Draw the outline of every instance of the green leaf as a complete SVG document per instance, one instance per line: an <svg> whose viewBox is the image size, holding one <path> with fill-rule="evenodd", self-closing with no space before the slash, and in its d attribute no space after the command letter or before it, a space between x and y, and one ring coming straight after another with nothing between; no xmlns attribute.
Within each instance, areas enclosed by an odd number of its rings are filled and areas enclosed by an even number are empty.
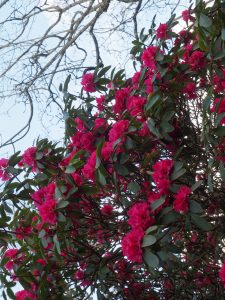
<svg viewBox="0 0 225 300"><path fill-rule="evenodd" d="M73 166L70 165L66 167L65 173L70 174L75 172L76 170L77 169Z"/></svg>
<svg viewBox="0 0 225 300"><path fill-rule="evenodd" d="M192 222L200 229L204 230L205 231L209 231L213 229L213 228L212 224L211 224L203 218L196 214L192 213L190 214Z"/></svg>
<svg viewBox="0 0 225 300"><path fill-rule="evenodd" d="M14 300L15 299L16 299L14 294L11 288L9 286L6 290L7 292L7 296L8 294L9 298Z"/></svg>
<svg viewBox="0 0 225 300"><path fill-rule="evenodd" d="M171 175L171 180L173 181L177 179L186 173L186 171L183 167L182 169L174 169L174 170Z"/></svg>
<svg viewBox="0 0 225 300"><path fill-rule="evenodd" d="M212 25L212 21L209 17L204 14L201 13L200 16L199 21L199 25L205 28L207 28L211 26Z"/></svg>
<svg viewBox="0 0 225 300"><path fill-rule="evenodd" d="M167 224L173 223L180 219L181 215L176 212L172 211L162 217L162 224L166 225Z"/></svg>
<svg viewBox="0 0 225 300"><path fill-rule="evenodd" d="M221 31L221 39L225 41L225 29L224 27Z"/></svg>
<svg viewBox="0 0 225 300"><path fill-rule="evenodd" d="M127 187L128 190L136 194L136 193L140 191L141 187L140 186L137 182L130 182Z"/></svg>
<svg viewBox="0 0 225 300"><path fill-rule="evenodd" d="M225 126L220 126L216 128L215 133L217 136L221 137L225 136Z"/></svg>
<svg viewBox="0 0 225 300"><path fill-rule="evenodd" d="M153 134L159 138L162 138L162 135L160 133L158 128L157 128L154 120L150 118L147 123L148 126L150 130Z"/></svg>
<svg viewBox="0 0 225 300"><path fill-rule="evenodd" d="M221 178L224 182L225 180L225 168L223 163L221 160L219 167L220 172L221 176Z"/></svg>
<svg viewBox="0 0 225 300"><path fill-rule="evenodd" d="M212 178L211 174L208 174L208 187L211 193L212 191L213 193L213 185Z"/></svg>
<svg viewBox="0 0 225 300"><path fill-rule="evenodd" d="M69 203L68 201L59 201L57 204L57 208L59 209L67 207Z"/></svg>
<svg viewBox="0 0 225 300"><path fill-rule="evenodd" d="M158 227L157 225L152 225L154 226L150 226L145 232L146 236L147 235L151 232L155 231L159 228Z"/></svg>
<svg viewBox="0 0 225 300"><path fill-rule="evenodd" d="M153 211L160 207L160 206L164 204L166 197L164 194L163 196L162 196L157 200L152 203L151 204L150 206Z"/></svg>
<svg viewBox="0 0 225 300"><path fill-rule="evenodd" d="M43 173L40 173L35 176L35 180L39 181L43 181L49 178L48 177L47 175Z"/></svg>
<svg viewBox="0 0 225 300"><path fill-rule="evenodd" d="M148 101L145 107L145 108L147 112L158 102L161 97L161 96L158 91L154 93L153 93L148 96Z"/></svg>
<svg viewBox="0 0 225 300"><path fill-rule="evenodd" d="M145 262L151 270L152 267L153 269L158 267L159 263L159 261L158 257L154 254L148 249L147 248L144 252L144 256L143 257Z"/></svg>
<svg viewBox="0 0 225 300"><path fill-rule="evenodd" d="M154 237L156 236L150 235L145 235L143 238L142 243L142 247L147 247L152 245L156 243L155 242L158 240Z"/></svg>
<svg viewBox="0 0 225 300"><path fill-rule="evenodd" d="M99 170L97 172L97 179L99 183L103 186L107 184L106 179L102 172Z"/></svg>
<svg viewBox="0 0 225 300"><path fill-rule="evenodd" d="M203 212L203 208L202 207L199 203L194 200L190 200L189 202L190 206L190 211L193 213L201 213Z"/></svg>
<svg viewBox="0 0 225 300"><path fill-rule="evenodd" d="M120 164L116 164L115 167L115 168L119 175L126 176L130 173L129 172L128 169L124 166Z"/></svg>
<svg viewBox="0 0 225 300"><path fill-rule="evenodd" d="M59 241L57 236L56 233L53 237L53 241L55 246L58 253L61 254L61 251Z"/></svg>
<svg viewBox="0 0 225 300"><path fill-rule="evenodd" d="M197 188L198 190L199 186L201 186L203 182L203 180L200 180L196 182L191 188L192 192L194 192Z"/></svg>

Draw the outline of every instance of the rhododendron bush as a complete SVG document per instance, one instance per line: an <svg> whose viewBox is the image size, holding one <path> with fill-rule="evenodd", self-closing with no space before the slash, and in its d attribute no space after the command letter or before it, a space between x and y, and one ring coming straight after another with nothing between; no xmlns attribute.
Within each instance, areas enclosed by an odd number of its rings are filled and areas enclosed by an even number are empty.
<svg viewBox="0 0 225 300"><path fill-rule="evenodd" d="M101 299L223 299L225 283L225 203L225 125L225 3L217 1L213 6L209 7L200 1L194 10L183 11L182 15L185 28L178 33L174 28L178 22L173 15L167 23L156 27L154 22L149 30L142 30L139 39L133 42L132 54L135 71L130 78L126 78L124 71L97 66L93 72L87 71L81 80L82 88L79 99L69 92L69 78L60 87L65 105L65 144L61 146L45 139L37 141L35 146L29 148L23 153L16 153L8 159L3 157L0 161L0 177L3 182L0 209L1 271L0 278L4 288L3 299L89 299L94 292ZM21 291L13 293L13 287L19 283Z"/></svg>

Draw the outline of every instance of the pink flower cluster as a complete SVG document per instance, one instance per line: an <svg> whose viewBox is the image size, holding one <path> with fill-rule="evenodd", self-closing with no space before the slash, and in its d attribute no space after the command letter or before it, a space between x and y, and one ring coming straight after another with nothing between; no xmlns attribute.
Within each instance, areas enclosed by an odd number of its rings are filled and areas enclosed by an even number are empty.
<svg viewBox="0 0 225 300"><path fill-rule="evenodd" d="M94 74L92 73L87 73L83 75L81 83L83 87L84 91L89 92L91 93L96 91L96 84L94 82Z"/></svg>
<svg viewBox="0 0 225 300"><path fill-rule="evenodd" d="M16 300L36 300L37 298L35 294L25 290L21 290L21 291L16 292L15 297L16 295Z"/></svg>
<svg viewBox="0 0 225 300"><path fill-rule="evenodd" d="M0 178L2 181L6 181L10 179L10 176L7 170L8 165L8 161L10 160L3 158L1 159L0 160Z"/></svg>
<svg viewBox="0 0 225 300"><path fill-rule="evenodd" d="M144 231L140 228L134 228L131 232L127 233L125 237L122 240L122 248L124 256L127 256L128 259L132 261L137 263L141 263L142 261L142 255L141 242L144 235Z"/></svg>
<svg viewBox="0 0 225 300"><path fill-rule="evenodd" d="M168 193L168 189L170 185L170 181L169 177L174 163L173 160L169 159L164 159L166 160L162 160L155 163L152 167L154 171L152 175L152 177L155 183L157 188L161 194L166 194Z"/></svg>
<svg viewBox="0 0 225 300"><path fill-rule="evenodd" d="M31 167L33 172L35 172L37 169L36 156L37 148L35 147L31 147L27 149L26 149L23 154L22 156L22 160L20 161L18 165L21 167L25 165L25 166L30 167Z"/></svg>
<svg viewBox="0 0 225 300"><path fill-rule="evenodd" d="M174 199L173 206L174 210L180 213L187 213L189 210L188 197L192 192L192 191L189 187L185 186L181 186L178 192L175 196L175 201Z"/></svg>
<svg viewBox="0 0 225 300"><path fill-rule="evenodd" d="M34 201L35 206L38 208L41 218L44 223L48 223L54 225L55 225L57 221L57 217L55 209L56 209L56 201L54 196L55 192L55 187L56 187L55 183L51 183L45 187L42 188L32 194L31 196Z"/></svg>

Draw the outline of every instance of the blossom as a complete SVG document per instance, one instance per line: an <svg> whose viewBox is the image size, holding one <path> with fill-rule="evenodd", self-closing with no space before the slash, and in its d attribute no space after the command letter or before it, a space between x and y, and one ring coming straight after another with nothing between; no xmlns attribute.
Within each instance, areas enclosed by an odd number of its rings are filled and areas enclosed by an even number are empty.
<svg viewBox="0 0 225 300"><path fill-rule="evenodd" d="M109 140L110 142L114 142L120 138L122 138L124 133L127 131L129 125L129 121L127 120L122 120L120 121L119 121L114 124L113 125L109 132Z"/></svg>
<svg viewBox="0 0 225 300"><path fill-rule="evenodd" d="M71 173L70 175L71 175L74 181L78 187L82 185L83 184L83 180L81 176L79 174L75 173Z"/></svg>
<svg viewBox="0 0 225 300"><path fill-rule="evenodd" d="M190 69L195 70L199 70L203 68L205 64L205 61L204 56L205 56L204 52L200 51L197 51L193 52L189 58L187 63L189 64L190 68Z"/></svg>
<svg viewBox="0 0 225 300"><path fill-rule="evenodd" d="M125 110L126 106L126 101L129 96L129 92L128 88L123 88L123 89L116 91L115 96L115 105L113 107L114 113L119 114L120 114Z"/></svg>
<svg viewBox="0 0 225 300"><path fill-rule="evenodd" d="M94 82L94 74L92 73L87 73L83 75L81 83L83 87L83 89L87 92L95 92L96 90L96 84Z"/></svg>
<svg viewBox="0 0 225 300"><path fill-rule="evenodd" d="M142 255L141 242L144 235L144 231L142 229L138 228L134 228L134 229L125 235L125 236L122 240L122 247L123 255L133 262L140 263L142 262Z"/></svg>
<svg viewBox="0 0 225 300"><path fill-rule="evenodd" d="M101 152L101 156L104 161L107 161L110 157L114 150L113 147L113 142L105 142L102 148Z"/></svg>
<svg viewBox="0 0 225 300"><path fill-rule="evenodd" d="M156 34L157 38L162 39L166 39L169 37L167 36L168 30L168 26L165 22L164 24L160 24L156 31Z"/></svg>
<svg viewBox="0 0 225 300"><path fill-rule="evenodd" d="M2 181L6 181L10 179L10 177L7 171L8 164L9 160L5 158L1 158L3 159L0 159L0 178Z"/></svg>
<svg viewBox="0 0 225 300"><path fill-rule="evenodd" d="M21 291L16 292L15 297L16 295L16 300L35 300L37 299L35 294L34 294L30 292L25 290L21 290Z"/></svg>
<svg viewBox="0 0 225 300"><path fill-rule="evenodd" d="M225 289L225 260L219 272L219 276L222 283Z"/></svg>
<svg viewBox="0 0 225 300"><path fill-rule="evenodd" d="M102 96L96 98L97 105L98 109L100 112L103 111L104 107L103 106L105 100L105 96L104 95L100 95Z"/></svg>
<svg viewBox="0 0 225 300"><path fill-rule="evenodd" d="M191 21L190 10L188 9L183 11L182 12L182 17L185 22L188 22L190 19Z"/></svg>
<svg viewBox="0 0 225 300"><path fill-rule="evenodd" d="M112 205L108 204L105 204L101 209L101 213L104 215L111 215L113 210L113 209Z"/></svg>
<svg viewBox="0 0 225 300"><path fill-rule="evenodd" d="M128 213L129 218L128 223L132 228L139 228L145 230L151 225L154 223L154 220L150 219L150 210L149 212L150 207L148 203L144 202L134 204L129 210Z"/></svg>
<svg viewBox="0 0 225 300"><path fill-rule="evenodd" d="M37 167L36 158L37 148L35 147L29 147L29 148L25 150L22 156L22 160L23 161L19 162L26 166L31 167L33 172L36 171Z"/></svg>
<svg viewBox="0 0 225 300"><path fill-rule="evenodd" d="M211 108L211 112L215 112L219 114L221 114L225 112L225 98L219 99L221 98L218 98L214 99L213 107ZM220 122L221 126L223 124L225 124L225 117L223 117Z"/></svg>
<svg viewBox="0 0 225 300"><path fill-rule="evenodd" d="M141 58L142 62L143 62L144 66L146 66L153 70L157 69L156 68L155 56L158 51L158 47L154 46L151 46L149 47L143 51Z"/></svg>
<svg viewBox="0 0 225 300"><path fill-rule="evenodd" d="M181 186L178 192L175 196L175 201L174 199L173 206L174 210L180 213L187 213L189 210L188 197L192 192L192 191L189 187L185 186Z"/></svg>
<svg viewBox="0 0 225 300"><path fill-rule="evenodd" d="M14 263L14 259L16 258L18 253L18 249L9 249L5 251L4 256L4 257L9 258L10 258L5 265L5 268L8 270L12 270L13 268Z"/></svg>
<svg viewBox="0 0 225 300"><path fill-rule="evenodd" d="M143 108L146 102L146 99L140 96L131 96L133 97L129 97L127 104L127 109L130 113L130 115L135 117L142 116L143 114Z"/></svg>
<svg viewBox="0 0 225 300"><path fill-rule="evenodd" d="M88 179L94 180L95 169L96 163L96 151L94 151L90 156L87 161L82 170L83 176Z"/></svg>
<svg viewBox="0 0 225 300"><path fill-rule="evenodd" d="M193 99L197 98L196 89L196 84L194 82L190 82L186 84L183 90L183 91L186 95L188 98L189 99Z"/></svg>
<svg viewBox="0 0 225 300"><path fill-rule="evenodd" d="M51 199L47 199L39 208L40 215L42 219L43 222L48 223L54 225L56 224L57 218L55 210L56 208L56 200L53 198L49 198Z"/></svg>

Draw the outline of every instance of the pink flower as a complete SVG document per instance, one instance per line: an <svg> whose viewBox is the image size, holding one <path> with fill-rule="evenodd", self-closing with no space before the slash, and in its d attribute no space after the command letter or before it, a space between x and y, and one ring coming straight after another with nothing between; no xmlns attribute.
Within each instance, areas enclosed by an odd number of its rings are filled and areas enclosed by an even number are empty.
<svg viewBox="0 0 225 300"><path fill-rule="evenodd" d="M25 151L22 156L23 157L22 159L22 163L29 167L32 167L32 171L36 171L37 168L36 157L37 148L35 147L31 147L26 150Z"/></svg>
<svg viewBox="0 0 225 300"><path fill-rule="evenodd" d="M82 170L83 176L88 179L94 180L96 161L96 151L94 151L90 156L87 161Z"/></svg>
<svg viewBox="0 0 225 300"><path fill-rule="evenodd" d="M18 249L9 249L5 251L4 257L10 258L10 260L5 264L5 268L10 271L11 270L13 269L14 261L14 259L16 259L18 253Z"/></svg>
<svg viewBox="0 0 225 300"><path fill-rule="evenodd" d="M182 17L185 22L189 22L187 21L191 20L190 14L190 10L184 10L182 13Z"/></svg>
<svg viewBox="0 0 225 300"><path fill-rule="evenodd" d="M155 70L156 68L155 56L158 51L158 47L154 46L151 46L149 47L143 51L141 58L142 62L143 62L144 66L146 66L152 70Z"/></svg>
<svg viewBox="0 0 225 300"><path fill-rule="evenodd" d="M105 100L105 96L104 95L100 95L102 96L96 98L97 105L98 109L100 112L103 111L104 107L103 106Z"/></svg>
<svg viewBox="0 0 225 300"><path fill-rule="evenodd" d="M105 142L102 148L101 155L102 159L105 161L107 161L110 157L114 150L113 147L113 142Z"/></svg>
<svg viewBox="0 0 225 300"><path fill-rule="evenodd" d="M143 109L146 102L146 99L140 96L131 96L133 97L129 97L127 104L127 109L130 113L131 116L135 117L142 116L144 114Z"/></svg>
<svg viewBox="0 0 225 300"><path fill-rule="evenodd" d="M190 68L190 69L195 70L196 70L196 71L201 69L204 68L205 64L205 57L204 59L205 54L203 52L199 51L194 51L196 52L193 52L189 58L187 63L189 64Z"/></svg>
<svg viewBox="0 0 225 300"><path fill-rule="evenodd" d="M123 88L123 89L116 91L115 96L115 104L113 108L115 114L120 114L124 111L126 107L126 103L127 99L128 98L130 93L129 92L128 88Z"/></svg>
<svg viewBox="0 0 225 300"><path fill-rule="evenodd" d="M113 208L110 204L105 204L101 209L101 213L104 215L111 215L112 214Z"/></svg>
<svg viewBox="0 0 225 300"><path fill-rule="evenodd" d="M162 39L167 39L168 37L167 35L168 31L168 25L166 24L160 24L156 31L156 34L157 38Z"/></svg>
<svg viewBox="0 0 225 300"><path fill-rule="evenodd" d="M188 196L192 193L192 191L189 187L185 186L181 186L178 192L175 196L175 201L174 199L173 206L174 210L180 213L187 213L189 210Z"/></svg>
<svg viewBox="0 0 225 300"><path fill-rule="evenodd" d="M53 197L52 199L47 199L39 208L40 215L42 219L43 222L48 223L54 225L56 224L57 218L55 210L56 208L56 201Z"/></svg>
<svg viewBox="0 0 225 300"><path fill-rule="evenodd" d="M195 99L197 98L196 89L196 84L194 82L190 82L186 84L183 90L183 91L186 95L188 98L189 99Z"/></svg>
<svg viewBox="0 0 225 300"><path fill-rule="evenodd" d="M219 272L219 276L224 288L225 288L225 260Z"/></svg>
<svg viewBox="0 0 225 300"><path fill-rule="evenodd" d="M92 73L87 73L83 75L81 83L83 87L83 89L87 92L95 92L96 90L96 84L94 82L94 74Z"/></svg>
<svg viewBox="0 0 225 300"><path fill-rule="evenodd" d="M78 187L82 185L83 184L83 180L81 176L79 174L75 173L71 173L71 175L74 180L74 181Z"/></svg>
<svg viewBox="0 0 225 300"><path fill-rule="evenodd" d="M142 229L138 228L134 228L131 232L127 233L123 239L122 240L122 247L123 255L133 262L140 263L142 262L142 255L141 242L144 235L144 231Z"/></svg>
<svg viewBox="0 0 225 300"><path fill-rule="evenodd" d="M137 72L133 75L132 80L132 82L134 86L134 89L137 89L139 85L140 78L141 74L141 72Z"/></svg>
<svg viewBox="0 0 225 300"><path fill-rule="evenodd" d="M129 125L129 121L127 120L123 120L119 121L114 124L109 132L109 140L110 142L114 142L120 138L122 138L124 134L127 130Z"/></svg>
<svg viewBox="0 0 225 300"><path fill-rule="evenodd" d="M95 124L94 128L92 129L97 130L99 128L103 128L105 131L108 127L108 125L106 120L102 118L96 118L94 122Z"/></svg>
<svg viewBox="0 0 225 300"><path fill-rule="evenodd" d="M30 292L25 290L21 290L21 291L16 292L15 297L16 295L16 300L35 300L37 299L35 294L34 294Z"/></svg>
<svg viewBox="0 0 225 300"><path fill-rule="evenodd" d="M0 160L0 178L2 181L6 181L10 179L10 177L7 171L8 164L9 160L4 158L3 158L1 159Z"/></svg>
<svg viewBox="0 0 225 300"><path fill-rule="evenodd" d="M76 128L78 131L85 132L86 130L86 128L83 120L82 120L78 117L77 116L74 120L76 124Z"/></svg>
<svg viewBox="0 0 225 300"><path fill-rule="evenodd" d="M225 98L219 99L221 98L216 98L214 101L213 107L211 108L211 112L215 112L216 113L221 114L225 112ZM220 122L221 126L223 124L225 124L225 118L224 116Z"/></svg>
<svg viewBox="0 0 225 300"><path fill-rule="evenodd" d="M34 201L35 206L38 208L48 199L50 199L54 197L55 189L55 183L51 183L47 185L47 186L40 189L31 194L31 197Z"/></svg>
<svg viewBox="0 0 225 300"><path fill-rule="evenodd" d="M154 220L150 218L150 207L148 203L144 202L134 204L129 210L128 213L129 217L128 224L133 228L139 228L145 230L151 225L154 224Z"/></svg>
<svg viewBox="0 0 225 300"><path fill-rule="evenodd" d="M83 280L85 276L84 276L85 274L84 275L84 271L81 270L77 270L74 275L74 278L77 280Z"/></svg>

